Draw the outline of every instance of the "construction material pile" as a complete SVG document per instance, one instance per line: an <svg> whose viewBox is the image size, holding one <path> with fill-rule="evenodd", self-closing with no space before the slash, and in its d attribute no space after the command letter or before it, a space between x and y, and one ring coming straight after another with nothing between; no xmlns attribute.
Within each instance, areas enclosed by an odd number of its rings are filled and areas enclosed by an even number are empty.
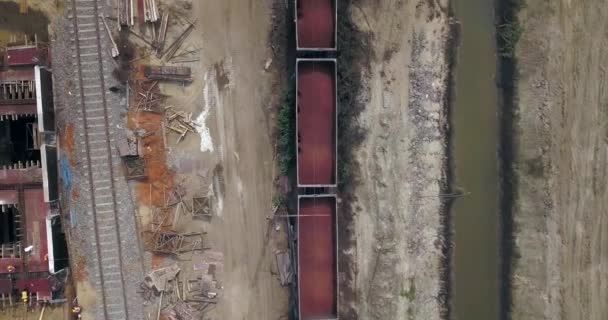
<svg viewBox="0 0 608 320"><path fill-rule="evenodd" d="M192 279L184 279L180 267L176 264L154 270L147 275L140 286L140 292L143 296L147 304L152 304L154 299L158 298L157 319L161 318L175 320L190 320L199 319L217 303L221 295L222 286L218 280L217 275L223 268L223 255L220 253L213 253L210 255L199 255L210 262L205 264L203 269L195 269L197 276Z"/></svg>
<svg viewBox="0 0 608 320"><path fill-rule="evenodd" d="M195 124L192 119L192 113L187 114L183 111L177 111L171 106L165 107L166 127L172 131L176 132L179 136L177 140L177 143L181 142L189 132L195 133L195 128Z"/></svg>

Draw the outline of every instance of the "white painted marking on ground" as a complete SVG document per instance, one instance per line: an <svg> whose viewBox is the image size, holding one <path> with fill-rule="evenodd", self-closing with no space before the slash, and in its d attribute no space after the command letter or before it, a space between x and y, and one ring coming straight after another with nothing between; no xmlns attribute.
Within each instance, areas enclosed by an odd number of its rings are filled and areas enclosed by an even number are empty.
<svg viewBox="0 0 608 320"><path fill-rule="evenodd" d="M214 148L212 138L208 127L205 122L211 110L211 107L216 105L219 94L215 77L214 71L210 70L205 74L204 97L204 106L202 111L196 119L195 123L196 129L201 139L200 146L201 153L206 151L213 152ZM213 90L213 93L209 93Z"/></svg>

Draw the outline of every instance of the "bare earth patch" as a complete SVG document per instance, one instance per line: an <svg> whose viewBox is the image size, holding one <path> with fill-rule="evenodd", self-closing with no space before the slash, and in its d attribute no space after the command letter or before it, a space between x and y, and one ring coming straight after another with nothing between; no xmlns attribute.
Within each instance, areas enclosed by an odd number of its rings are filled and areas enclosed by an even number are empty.
<svg viewBox="0 0 608 320"><path fill-rule="evenodd" d="M516 52L517 64L515 140L515 174L517 181L514 210L516 253L513 278L513 319L605 319L608 312L608 306L605 301L608 290L608 220L606 208L608 200L606 164L608 160L607 128L608 94L606 87L607 74L604 65L608 58L607 40L608 8L603 1L575 1L564 0L547 2L526 1L519 15L523 28L523 35Z"/></svg>
<svg viewBox="0 0 608 320"><path fill-rule="evenodd" d="M360 124L368 133L357 153L361 176L355 190L354 213L354 250L346 250L343 254L353 256L354 266L351 272L356 273L353 298L344 300L343 314L349 307L357 312L359 319L440 319L445 306L441 294L443 287L441 279L443 234L442 213L444 207L439 195L446 182L447 147L446 143L447 109L446 103L448 66L446 56L449 33L447 1L429 2L388 1L355 1L351 12L359 28L371 38L370 69L364 75L364 86L361 97L366 106L360 117Z"/></svg>

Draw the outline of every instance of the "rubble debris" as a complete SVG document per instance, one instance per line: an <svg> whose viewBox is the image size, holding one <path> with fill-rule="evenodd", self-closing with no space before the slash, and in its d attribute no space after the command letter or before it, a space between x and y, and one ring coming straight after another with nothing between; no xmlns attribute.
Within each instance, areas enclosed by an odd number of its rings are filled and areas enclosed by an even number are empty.
<svg viewBox="0 0 608 320"><path fill-rule="evenodd" d="M113 58L116 58L119 54L118 46L117 45L107 24L106 19L104 14L101 15L101 16L103 24L105 28L109 38L111 41L112 45L111 54ZM122 0L124 1L126 0Z"/></svg>
<svg viewBox="0 0 608 320"><path fill-rule="evenodd" d="M150 224L150 226L154 227L154 232L158 232L160 230L165 230L171 227L171 226L168 222L171 217L171 209L166 207L164 208L153 208L152 220Z"/></svg>
<svg viewBox="0 0 608 320"><path fill-rule="evenodd" d="M160 66L148 65L144 67L144 74L148 79L153 80L162 80L185 81L192 81L191 73L191 69L189 67L177 66Z"/></svg>
<svg viewBox="0 0 608 320"><path fill-rule="evenodd" d="M215 302L215 299L218 298L218 290L221 288L216 280L214 271L216 266L210 264L210 273L203 274L202 276L195 280L190 280L188 293L190 294L190 297L185 300L190 301L197 301L194 299L205 299L199 302Z"/></svg>
<svg viewBox="0 0 608 320"><path fill-rule="evenodd" d="M182 141L188 133L196 131L194 122L192 119L192 113L187 114L182 111L177 111L171 106L165 107L166 127L167 128L179 134L177 142L178 143Z"/></svg>
<svg viewBox="0 0 608 320"><path fill-rule="evenodd" d="M164 190L164 203L165 207L171 207L176 205L181 202L186 193L186 191L185 187L181 184L176 184L170 191Z"/></svg>
<svg viewBox="0 0 608 320"><path fill-rule="evenodd" d="M280 285L285 286L291 284L293 275L293 270L290 257L289 252L285 251L278 251L275 255L277 267L279 275Z"/></svg>
<svg viewBox="0 0 608 320"><path fill-rule="evenodd" d="M125 136L125 137L120 138L118 142L117 141L117 146L120 157L139 157L140 156L138 145L139 147L138 139L132 131L127 130Z"/></svg>
<svg viewBox="0 0 608 320"><path fill-rule="evenodd" d="M196 21L195 23L190 23L188 27L180 34L168 48L164 54L163 59L164 57L165 61L171 60L180 47L189 35L193 30L195 26Z"/></svg>
<svg viewBox="0 0 608 320"><path fill-rule="evenodd" d="M137 33L131 29L129 29L129 32L135 36L140 40L151 47L154 47L154 44L145 39L145 38Z"/></svg>
<svg viewBox="0 0 608 320"><path fill-rule="evenodd" d="M178 301L171 307L161 313L168 319L173 320L194 320L199 318L196 315L196 310L193 309L189 304L182 301Z"/></svg>
<svg viewBox="0 0 608 320"><path fill-rule="evenodd" d="M156 49L157 57L161 58L163 52L167 29L168 26L169 14L168 12L165 12L162 17L158 37L155 41L155 45Z"/></svg>
<svg viewBox="0 0 608 320"><path fill-rule="evenodd" d="M189 59L178 59L172 60L172 62L177 63L185 63L196 62L200 61L200 58L191 58Z"/></svg>
<svg viewBox="0 0 608 320"><path fill-rule="evenodd" d="M19 9L19 13L23 15L28 14L29 8L28 4L26 0L21 0L20 2Z"/></svg>
<svg viewBox="0 0 608 320"><path fill-rule="evenodd" d="M166 96L160 93L157 86L159 82L155 81L140 81L135 83L135 111L143 111L157 113L162 113L163 111L161 104L164 100Z"/></svg>
<svg viewBox="0 0 608 320"><path fill-rule="evenodd" d="M117 8L118 26L118 30L121 30L121 26L125 26L129 27L134 25L134 17L133 0L119 0Z"/></svg>
<svg viewBox="0 0 608 320"><path fill-rule="evenodd" d="M193 48L195 49L188 48L174 55L169 59L168 60L172 62L178 62L182 60L200 60L197 55L200 51L200 49L198 48Z"/></svg>
<svg viewBox="0 0 608 320"><path fill-rule="evenodd" d="M139 180L147 178L146 171L145 159L136 155L135 157L123 157L123 163L126 171L125 175L126 175L127 180Z"/></svg>
<svg viewBox="0 0 608 320"><path fill-rule="evenodd" d="M194 197L192 200L192 214L193 218L204 219L209 220L212 216L211 210L212 206L211 205L211 201L210 197Z"/></svg>
<svg viewBox="0 0 608 320"><path fill-rule="evenodd" d="M143 10L144 18L145 22L151 22L153 23L157 21L159 17L158 10L156 3L156 0L144 0L144 12Z"/></svg>
<svg viewBox="0 0 608 320"><path fill-rule="evenodd" d="M164 291L168 292L173 290L172 282L174 281L181 270L177 263L176 263L171 266L160 268L152 271L145 277L144 284L149 288L153 288L160 292Z"/></svg>
<svg viewBox="0 0 608 320"><path fill-rule="evenodd" d="M193 256L193 269L198 272L201 272L201 274L208 274L209 272L210 265L214 265L215 267L214 273L223 273L223 268L224 258L223 253L218 251L207 250Z"/></svg>
<svg viewBox="0 0 608 320"><path fill-rule="evenodd" d="M147 286L147 285L145 282L145 281L140 283L140 289L139 293L141 293L144 301L144 303L148 303L152 301L154 297L155 293L155 290L152 288Z"/></svg>
<svg viewBox="0 0 608 320"><path fill-rule="evenodd" d="M173 218L172 229L176 230L181 216L181 208L182 204L180 201L175 208L174 215L173 213Z"/></svg>
<svg viewBox="0 0 608 320"><path fill-rule="evenodd" d="M264 68L265 72L266 70L267 72L270 67L273 61L273 59L272 58L268 58L265 63Z"/></svg>
<svg viewBox="0 0 608 320"><path fill-rule="evenodd" d="M146 250L157 253L164 254L175 254L196 251L200 251L205 249L203 246L203 233L189 233L181 234L173 231L151 230L143 231L143 237Z"/></svg>

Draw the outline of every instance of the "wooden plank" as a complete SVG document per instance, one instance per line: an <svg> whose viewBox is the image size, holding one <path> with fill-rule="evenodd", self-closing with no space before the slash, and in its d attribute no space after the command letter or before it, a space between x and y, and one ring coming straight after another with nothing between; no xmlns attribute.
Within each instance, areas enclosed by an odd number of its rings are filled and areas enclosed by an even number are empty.
<svg viewBox="0 0 608 320"><path fill-rule="evenodd" d="M166 35L166 33L168 25L169 13L165 12L163 15L160 26L158 39L156 44L157 48L157 56L161 58L163 52Z"/></svg>

